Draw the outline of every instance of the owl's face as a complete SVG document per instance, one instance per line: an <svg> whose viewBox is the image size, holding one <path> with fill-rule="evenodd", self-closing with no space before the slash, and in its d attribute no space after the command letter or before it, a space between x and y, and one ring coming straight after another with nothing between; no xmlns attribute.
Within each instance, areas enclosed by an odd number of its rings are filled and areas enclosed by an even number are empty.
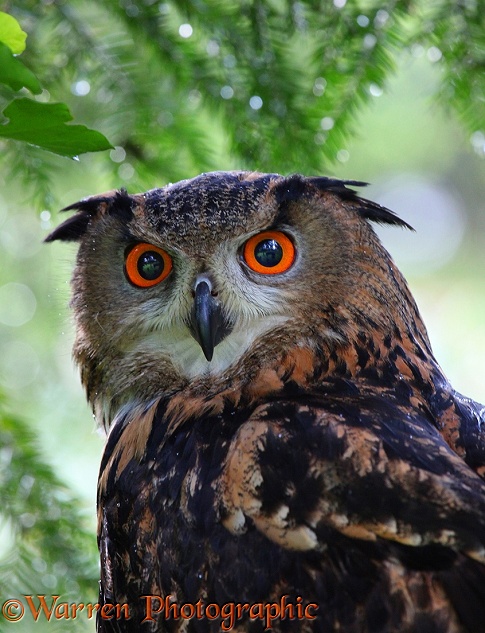
<svg viewBox="0 0 485 633"><path fill-rule="evenodd" d="M76 359L80 364L89 394L103 393L111 401L162 390L173 390L188 382L215 378L229 371L241 374L251 365L275 361L288 345L314 346L344 344L357 310L383 325L396 318L388 312L389 294L379 298L378 291L387 272L375 252L385 263L390 261L364 217L398 224L392 213L358 198L337 181L234 172L218 172L133 196L119 192L89 199L73 206L80 212L55 230L49 239L78 239L80 246L73 282L73 303L77 324ZM375 287L374 298L369 302L369 288Z"/></svg>

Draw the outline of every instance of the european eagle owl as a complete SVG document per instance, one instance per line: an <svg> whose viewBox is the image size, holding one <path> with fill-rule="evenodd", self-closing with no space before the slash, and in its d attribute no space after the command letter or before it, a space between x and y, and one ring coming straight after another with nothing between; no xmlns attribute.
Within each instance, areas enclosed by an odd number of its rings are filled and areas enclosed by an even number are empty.
<svg viewBox="0 0 485 633"><path fill-rule="evenodd" d="M96 419L109 430L98 485L98 537L101 560L99 632L188 631L395 633L477 633L485 631L485 462L484 407L454 392L433 356L425 328L408 287L370 225L375 222L406 226L393 212L360 197L350 188L364 183L323 178L241 172L215 172L136 195L121 190L85 199L67 208L77 212L46 239L78 241L79 249L72 282L76 335L73 354Z"/></svg>

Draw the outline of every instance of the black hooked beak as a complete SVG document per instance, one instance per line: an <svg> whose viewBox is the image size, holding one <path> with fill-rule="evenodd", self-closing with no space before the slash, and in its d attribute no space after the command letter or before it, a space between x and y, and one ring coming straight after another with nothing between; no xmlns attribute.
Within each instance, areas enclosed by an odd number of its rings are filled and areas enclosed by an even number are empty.
<svg viewBox="0 0 485 633"><path fill-rule="evenodd" d="M191 312L190 329L192 335L200 345L207 360L211 361L215 347L227 336L231 329L229 325L224 318L221 305L217 297L212 294L212 288L209 280L202 279L196 283L194 297L194 304Z"/></svg>

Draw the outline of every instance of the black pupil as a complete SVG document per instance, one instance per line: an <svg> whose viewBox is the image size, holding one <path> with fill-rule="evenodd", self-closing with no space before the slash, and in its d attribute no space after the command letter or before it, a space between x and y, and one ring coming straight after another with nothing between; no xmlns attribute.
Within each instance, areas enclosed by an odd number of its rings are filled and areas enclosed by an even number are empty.
<svg viewBox="0 0 485 633"><path fill-rule="evenodd" d="M267 239L258 243L255 249L254 254L255 258L259 264L265 267L273 267L280 263L283 256L283 250L280 244L275 239Z"/></svg>
<svg viewBox="0 0 485 633"><path fill-rule="evenodd" d="M158 253L154 251L147 251L139 257L137 265L138 272L143 279L150 280L155 280L163 273L164 267L164 261L162 256Z"/></svg>

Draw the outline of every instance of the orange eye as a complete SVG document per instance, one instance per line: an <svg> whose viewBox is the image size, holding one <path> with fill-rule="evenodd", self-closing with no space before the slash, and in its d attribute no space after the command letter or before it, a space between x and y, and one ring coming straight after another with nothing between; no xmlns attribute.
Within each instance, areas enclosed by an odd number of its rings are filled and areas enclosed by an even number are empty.
<svg viewBox="0 0 485 633"><path fill-rule="evenodd" d="M139 287L147 288L155 285L166 279L172 269L172 259L166 251L156 246L146 243L139 243L130 250L126 258L125 265L125 272L130 282Z"/></svg>
<svg viewBox="0 0 485 633"><path fill-rule="evenodd" d="M296 251L293 243L288 236L279 231L265 231L252 237L246 242L243 252L244 260L251 270L263 274L278 274L286 272L294 263L296 255Z"/></svg>

